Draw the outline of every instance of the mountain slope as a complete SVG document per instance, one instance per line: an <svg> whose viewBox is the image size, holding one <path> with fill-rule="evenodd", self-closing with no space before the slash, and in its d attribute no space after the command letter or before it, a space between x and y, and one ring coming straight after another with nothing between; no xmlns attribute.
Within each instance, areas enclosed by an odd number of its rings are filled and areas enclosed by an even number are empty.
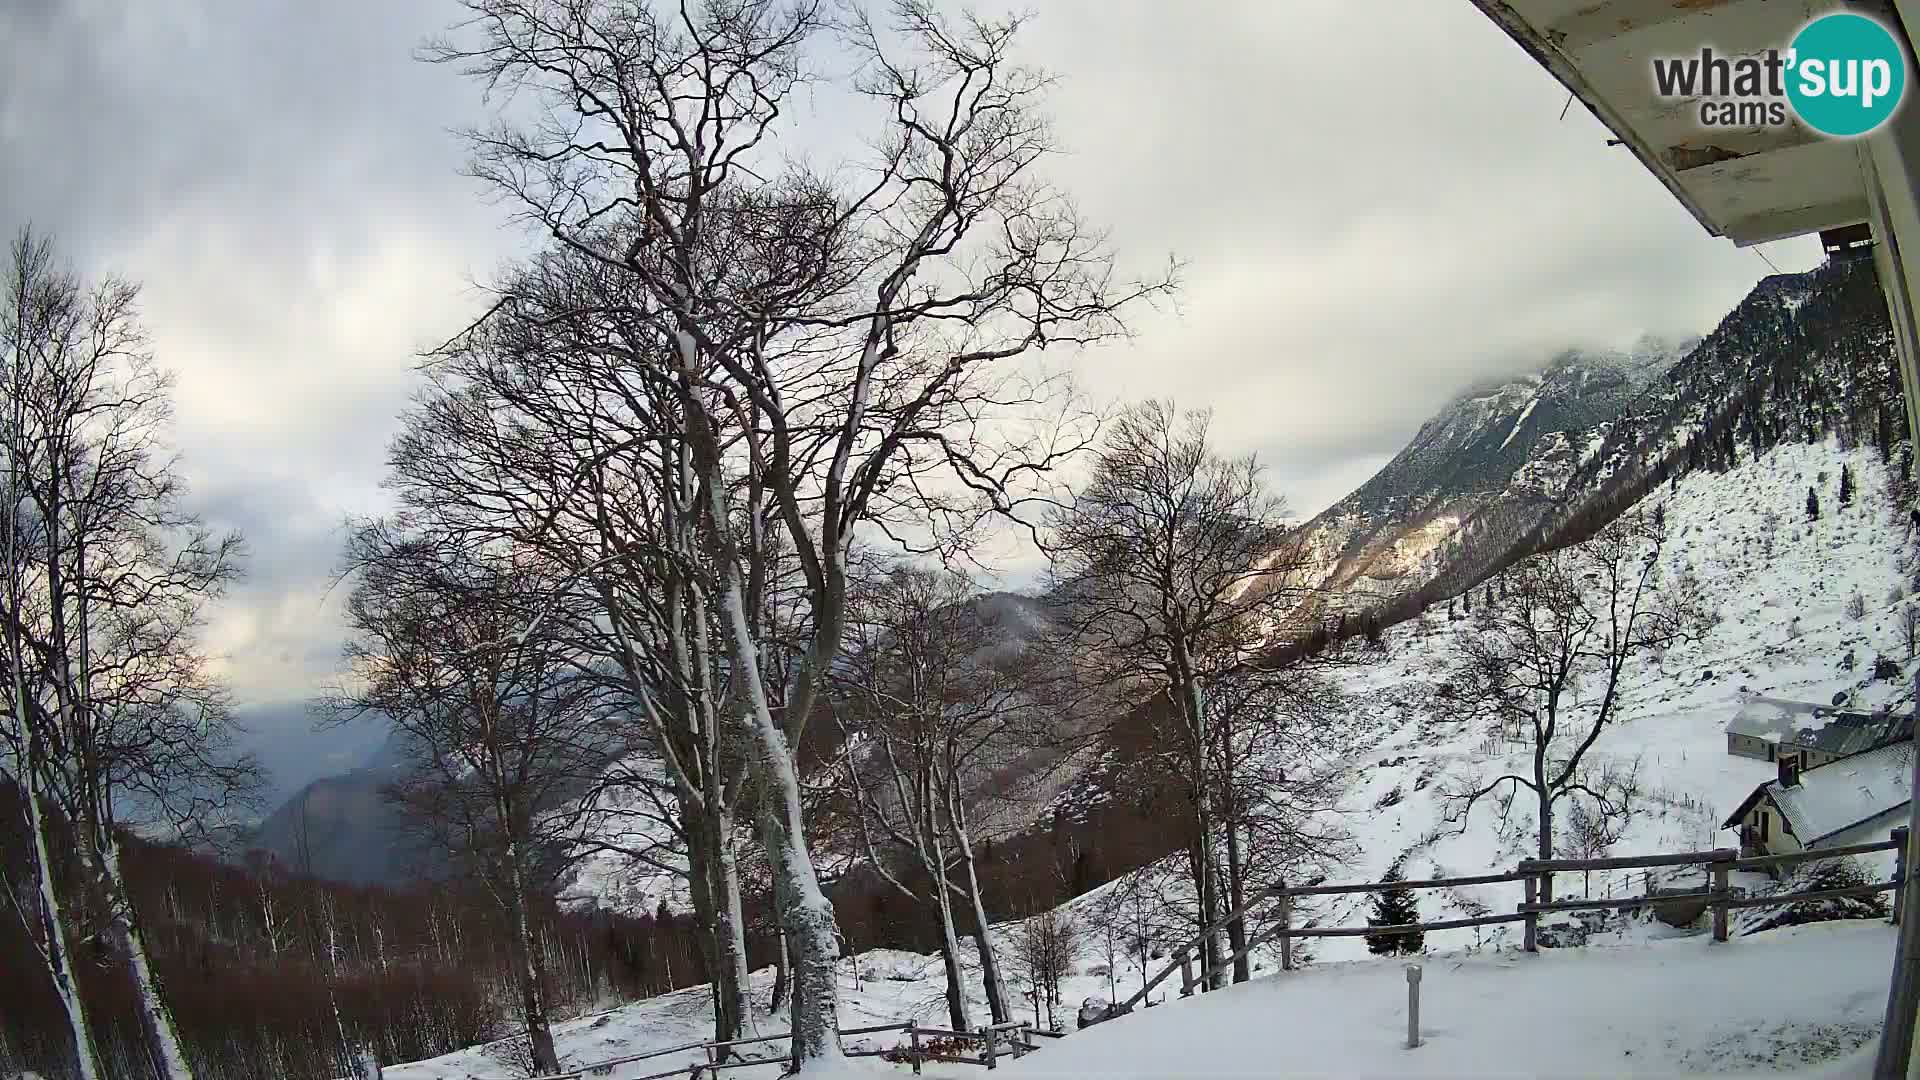
<svg viewBox="0 0 1920 1080"><path fill-rule="evenodd" d="M1469 547L1498 550L1558 504L1575 463L1576 433L1592 430L1612 420L1697 343L1646 339L1631 350L1605 353L1569 349L1537 373L1462 394L1425 423L1408 445L1362 486L1306 524L1294 538L1301 546L1305 564L1291 583L1316 591L1297 617L1370 607L1417 590L1449 572Z"/></svg>
<svg viewBox="0 0 1920 1080"><path fill-rule="evenodd" d="M1694 573L1719 612L1719 623L1704 639L1629 668L1619 718L1593 746L1594 762L1638 767L1642 797L1615 854L1712 848L1720 822L1754 786L1775 775L1770 763L1727 755L1724 727L1745 694L1823 703L1845 694L1854 708L1904 707L1911 700L1901 592L1915 565L1903 515L1887 495L1888 471L1875 451L1828 444L1781 446L1723 473L1698 472L1648 497L1665 504L1671 539L1662 556L1662 574ZM1470 789L1474 779L1525 767L1529 751L1438 709L1461 635L1473 633L1473 622L1433 613L1389 629L1385 649L1343 678L1343 690L1364 707L1348 763L1357 779L1341 802L1339 818L1352 829L1357 855L1339 875L1342 880L1376 880L1397 862L1409 878L1505 870L1532 853L1530 794L1523 792L1506 817L1489 801L1464 818L1447 793ZM1421 894L1422 918L1447 918L1481 904L1508 909L1521 898L1517 883ZM1836 490L1842 464L1855 475L1856 494L1848 507L1828 506L1818 522L1807 522L1802 508L1809 485L1828 496ZM1429 934L1431 947L1499 943L1509 927ZM1598 872L1574 886L1594 892L1638 887L1637 874ZM1349 899L1323 905L1314 915L1330 925L1364 917L1363 902ZM1355 939L1333 939L1317 946L1325 959L1359 956L1364 947ZM1878 657L1892 661L1904 674L1891 680L1872 677ZM1847 611L1857 594L1866 612L1857 619Z"/></svg>
<svg viewBox="0 0 1920 1080"><path fill-rule="evenodd" d="M356 769L312 781L293 794L260 824L249 846L266 851L290 869L330 880L356 884L404 885L432 880L446 869L446 858L425 849L408 831L403 817L382 794L404 765L404 746L396 733Z"/></svg>

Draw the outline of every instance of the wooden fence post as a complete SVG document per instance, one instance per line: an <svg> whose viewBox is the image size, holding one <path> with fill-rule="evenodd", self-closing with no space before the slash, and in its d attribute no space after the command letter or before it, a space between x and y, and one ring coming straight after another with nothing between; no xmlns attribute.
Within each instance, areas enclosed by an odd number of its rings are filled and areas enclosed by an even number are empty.
<svg viewBox="0 0 1920 1080"><path fill-rule="evenodd" d="M1903 824L1892 830L1892 839L1897 843L1895 867L1893 879L1898 886L1894 891L1891 924L1899 926L1903 911L1905 890L1904 886L1907 868L1909 828Z"/></svg>
<svg viewBox="0 0 1920 1080"><path fill-rule="evenodd" d="M1281 962L1283 971L1293 971L1293 936L1288 932L1291 928L1291 896L1282 878L1277 884L1279 905L1279 927L1282 932L1281 941Z"/></svg>
<svg viewBox="0 0 1920 1080"><path fill-rule="evenodd" d="M1193 979L1190 953L1184 947L1179 955L1181 970L1182 986L1181 997L1192 996L1194 983Z"/></svg>
<svg viewBox="0 0 1920 1080"><path fill-rule="evenodd" d="M1713 941L1723 943L1729 940L1729 910L1728 902L1730 898L1729 879L1731 862L1723 860L1718 860L1711 864L1712 881L1710 902L1712 909Z"/></svg>
<svg viewBox="0 0 1920 1080"><path fill-rule="evenodd" d="M996 1060L995 1033L990 1025L981 1029L985 1044L983 1054L984 1063L986 1068L991 1071L997 1068Z"/></svg>
<svg viewBox="0 0 1920 1080"><path fill-rule="evenodd" d="M912 1073L918 1076L922 1070L922 1058L919 1033L915 1022L910 1018L905 1026L910 1046L910 1060Z"/></svg>
<svg viewBox="0 0 1920 1080"><path fill-rule="evenodd" d="M1523 945L1524 951L1531 953L1537 952L1538 912L1526 909L1524 922ZM1524 895L1524 907L1529 909L1536 903L1537 893L1537 879L1530 873L1523 879Z"/></svg>

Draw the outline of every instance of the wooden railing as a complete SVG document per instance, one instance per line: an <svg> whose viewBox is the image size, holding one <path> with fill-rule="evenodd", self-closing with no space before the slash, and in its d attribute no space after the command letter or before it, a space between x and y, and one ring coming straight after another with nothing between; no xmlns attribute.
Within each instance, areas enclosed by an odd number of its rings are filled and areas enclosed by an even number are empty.
<svg viewBox="0 0 1920 1080"><path fill-rule="evenodd" d="M1900 886L1906 875L1906 828L1900 826L1889 840L1780 854L1742 857L1734 848L1589 859L1522 860L1512 872L1460 877L1287 887L1283 881L1263 889L1173 951L1169 964L1118 1008L1129 1012L1175 971L1182 971L1182 996L1189 996L1198 984L1191 967L1205 940L1265 905L1274 904L1274 924L1248 941L1246 945L1220 962L1223 967L1274 941L1280 942L1282 971L1293 969L1292 942L1295 938L1373 936L1454 929L1523 922L1523 950L1538 951L1539 918L1541 914L1585 910L1623 910L1703 899L1712 913L1713 940L1727 942L1731 910L1894 891L1893 921L1899 923L1903 901ZM1522 881L1524 898L1513 912L1388 926L1292 927L1292 901L1296 897L1495 884ZM1747 897L1733 897L1728 881L1731 871L1771 869L1803 862L1888 851L1896 851L1896 869L1891 880L1849 887ZM1552 875L1559 872L1646 868L1705 864L1712 877L1707 889L1634 897L1550 901Z"/></svg>
<svg viewBox="0 0 1920 1080"><path fill-rule="evenodd" d="M897 1031L905 1033L907 1045L865 1050L842 1050L844 1057L884 1057L909 1064L914 1075L920 1074L926 1061L980 1065L994 1071L1003 1056L1017 1059L1038 1049L1035 1037L1062 1038L1062 1033L1038 1029L1026 1021L1012 1021L986 1026L971 1032L917 1025L914 1021L901 1022L839 1030L841 1039ZM722 1055L722 1051L749 1045L783 1042L792 1039L791 1031L729 1040L685 1043L579 1066L573 1070L527 1078L531 1080L582 1080L611 1077L622 1067L677 1054L704 1051L706 1061L681 1064L659 1071L619 1076L618 1080L659 1080L682 1077L711 1077L727 1070L781 1063L791 1060L783 1056L753 1058ZM927 1043L962 1041L976 1043L981 1047L974 1055L935 1052ZM508 1080L504 1078L471 1077L467 1080Z"/></svg>

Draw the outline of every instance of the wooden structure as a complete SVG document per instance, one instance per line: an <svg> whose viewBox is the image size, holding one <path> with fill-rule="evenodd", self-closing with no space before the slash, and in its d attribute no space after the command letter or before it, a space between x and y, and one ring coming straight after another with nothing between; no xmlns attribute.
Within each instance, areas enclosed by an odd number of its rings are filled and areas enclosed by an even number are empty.
<svg viewBox="0 0 1920 1080"><path fill-rule="evenodd" d="M919 1075L925 1062L931 1061L977 1065L993 1071L1003 1055L1015 1060L1039 1048L1036 1038L1062 1038L1064 1034L1036 1028L1024 1021L999 1023L968 1032L919 1025L910 1021L839 1030L842 1039L898 1031L905 1035L905 1047L842 1051L845 1057L882 1057L909 1064L913 1073ZM570 1071L527 1078L533 1080L667 1080L671 1078L708 1078L733 1069L781 1063L785 1057L732 1057L723 1061L720 1051L749 1045L777 1043L791 1040L791 1031L724 1041L686 1043L589 1064ZM640 1071L646 1061L702 1050L707 1060L656 1071ZM940 1043L967 1042L980 1046L975 1054L938 1053L934 1048ZM469 1080L507 1080L476 1077Z"/></svg>
<svg viewBox="0 0 1920 1080"><path fill-rule="evenodd" d="M1712 914L1712 937L1717 943L1730 940L1730 912L1740 908L1784 905L1800 901L1895 892L1893 919L1898 924L1902 914L1901 886L1906 876L1906 831L1903 826L1888 840L1789 853L1746 856L1731 848L1592 859L1523 860L1512 872L1473 876L1291 887L1280 882L1262 891L1177 948L1169 964L1120 1006L1131 1011L1176 970L1183 972L1182 997L1192 994L1199 986L1191 974L1192 963L1208 934L1217 934L1230 924L1270 905L1276 921L1226 960L1227 965L1258 948L1279 942L1283 971L1292 969L1291 941L1298 938L1390 935L1399 932L1447 930L1518 922L1523 924L1522 949L1527 952L1538 952L1540 915L1588 910L1629 910L1703 899ZM1524 899L1512 912L1391 926L1292 927L1292 899L1298 897L1494 884L1521 881ZM1881 852L1896 851L1896 871L1890 880L1852 887L1755 896L1733 896L1729 881L1731 871L1766 870L1809 861ZM1554 900L1551 883L1555 873L1679 866L1706 866L1711 879L1707 888L1691 891L1665 891L1641 897Z"/></svg>

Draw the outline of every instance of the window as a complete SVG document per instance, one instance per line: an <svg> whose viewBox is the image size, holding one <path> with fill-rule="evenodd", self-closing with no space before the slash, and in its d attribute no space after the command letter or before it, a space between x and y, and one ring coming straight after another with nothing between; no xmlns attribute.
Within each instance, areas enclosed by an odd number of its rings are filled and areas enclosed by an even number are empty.
<svg viewBox="0 0 1920 1080"><path fill-rule="evenodd" d="M1767 841L1769 833L1769 820L1770 816L1764 809L1759 812L1759 839L1763 844Z"/></svg>

